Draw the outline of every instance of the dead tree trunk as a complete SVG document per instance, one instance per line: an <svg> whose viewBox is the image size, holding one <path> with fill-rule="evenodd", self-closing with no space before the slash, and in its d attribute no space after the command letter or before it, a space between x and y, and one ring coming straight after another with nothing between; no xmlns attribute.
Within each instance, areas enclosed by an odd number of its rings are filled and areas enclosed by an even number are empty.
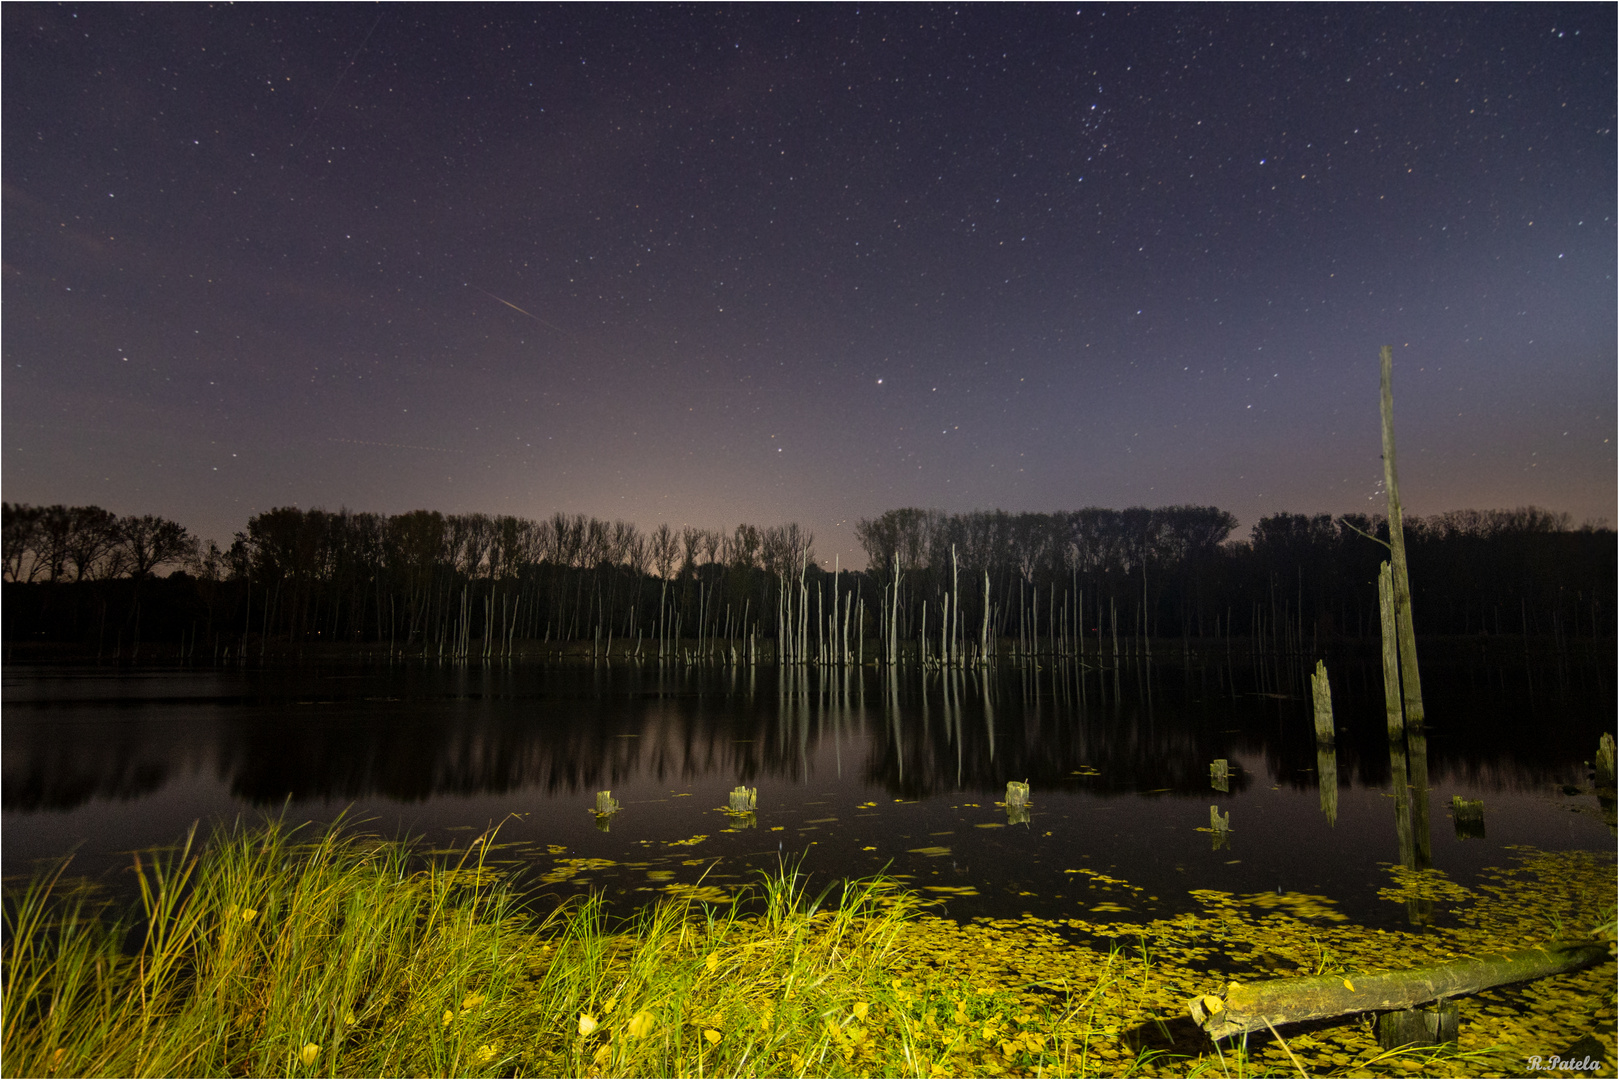
<svg viewBox="0 0 1619 1080"><path fill-rule="evenodd" d="M1207 995L1189 1000L1188 1007L1194 1021L1214 1040L1273 1026L1348 1014L1409 1008L1432 1000L1469 994L1498 985L1541 978L1593 965L1610 958L1607 944L1576 943L1466 959L1438 965L1376 974L1326 975L1228 985L1224 996Z"/></svg>

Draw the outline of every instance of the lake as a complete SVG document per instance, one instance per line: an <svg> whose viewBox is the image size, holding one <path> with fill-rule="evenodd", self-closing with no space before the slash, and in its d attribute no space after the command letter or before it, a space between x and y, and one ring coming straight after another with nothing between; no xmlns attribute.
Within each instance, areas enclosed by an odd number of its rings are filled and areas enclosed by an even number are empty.
<svg viewBox="0 0 1619 1080"><path fill-rule="evenodd" d="M1404 925L1407 907L1379 898L1394 866L1425 845L1396 830L1402 805L1421 828L1421 800L1402 802L1384 728L1380 673L1348 661L1333 672L1337 746L1318 753L1303 678L1209 664L1156 664L1101 673L1068 663L966 671L603 664L476 666L416 662L217 669L8 666L4 672L3 861L8 880L73 850L75 870L127 889L129 851L175 841L192 825L283 813L296 822L347 818L444 852L498 824L501 853L540 894L600 890L619 905L677 893L718 900L782 861L801 861L814 884L885 871L941 903L949 915L1069 917L1099 911L1146 919L1193 908L1189 889L1324 896L1347 916L1371 925ZM1433 868L1469 884L1482 868L1510 863L1512 846L1614 851L1613 805L1593 795L1586 765L1614 714L1612 671L1522 672L1455 664L1423 670L1427 711L1427 847ZM1484 836L1451 820L1452 797L1484 801ZM727 814L727 793L739 785L758 790L753 815ZM1031 785L1026 814L1001 806L1010 780ZM1210 763L1230 761L1229 792L1211 788ZM608 818L591 812L602 789L622 807ZM1229 815L1229 831L1210 831L1210 805Z"/></svg>

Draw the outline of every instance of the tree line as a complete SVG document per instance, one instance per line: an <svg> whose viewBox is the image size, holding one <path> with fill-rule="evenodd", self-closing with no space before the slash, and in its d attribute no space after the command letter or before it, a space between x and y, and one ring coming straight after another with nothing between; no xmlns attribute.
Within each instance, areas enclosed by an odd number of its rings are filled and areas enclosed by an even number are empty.
<svg viewBox="0 0 1619 1080"><path fill-rule="evenodd" d="M561 513L545 519L416 511L396 515L283 507L255 515L225 550L158 516L119 517L99 508L4 504L6 641L72 642L124 656L141 641L177 644L194 657L247 657L291 644L346 641L413 654L474 659L533 654L534 647L595 655L835 663L912 660L961 665L1004 654L1115 656L1152 648L1151 642L1243 639L1268 649L1304 652L1377 634L1376 566L1386 557L1387 522L1376 516L1275 514L1254 523L1247 539L1233 540L1237 519L1216 507L1182 506L1033 513L892 510L856 525L868 566L862 572L825 567L815 559L812 534L796 525L642 529L631 523ZM1612 634L1616 536L1611 529L1571 529L1567 516L1529 508L1509 511L1459 511L1405 522L1419 633L1591 639Z"/></svg>

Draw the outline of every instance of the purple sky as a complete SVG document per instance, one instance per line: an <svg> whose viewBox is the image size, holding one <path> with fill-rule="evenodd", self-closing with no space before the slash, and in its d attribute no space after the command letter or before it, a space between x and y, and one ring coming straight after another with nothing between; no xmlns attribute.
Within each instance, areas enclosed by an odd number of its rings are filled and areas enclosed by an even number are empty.
<svg viewBox="0 0 1619 1080"><path fill-rule="evenodd" d="M1198 502L1231 510L1246 530L1265 513L1380 510L1377 347L1393 343L1401 478L1409 513L1536 504L1585 520L1616 515L1615 7L1611 6L1021 7L33 6L3 7L4 498L164 514L223 544L255 513L280 505L606 517L716 527L798 521L815 533L820 557L862 564L852 524L891 508L1043 510Z"/></svg>

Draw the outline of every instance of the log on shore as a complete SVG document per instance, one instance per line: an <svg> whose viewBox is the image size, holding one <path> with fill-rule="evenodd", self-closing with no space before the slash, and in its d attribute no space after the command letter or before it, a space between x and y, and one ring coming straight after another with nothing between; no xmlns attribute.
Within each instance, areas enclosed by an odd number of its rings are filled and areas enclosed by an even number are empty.
<svg viewBox="0 0 1619 1080"><path fill-rule="evenodd" d="M1229 984L1223 996L1207 995L1189 1000L1188 1007L1194 1021L1214 1040L1274 1026L1358 1013L1409 1008L1436 999L1463 995L1503 984L1536 979L1593 965L1611 957L1608 944L1583 942L1464 959L1443 964L1375 974L1327 975Z"/></svg>

